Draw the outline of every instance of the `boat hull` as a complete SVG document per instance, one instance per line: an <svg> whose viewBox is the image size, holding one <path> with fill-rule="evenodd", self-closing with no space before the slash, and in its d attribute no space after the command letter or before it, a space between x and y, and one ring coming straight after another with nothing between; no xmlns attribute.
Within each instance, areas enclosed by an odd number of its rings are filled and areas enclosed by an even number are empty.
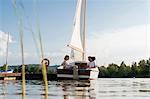
<svg viewBox="0 0 150 99"><path fill-rule="evenodd" d="M13 70L8 70L6 71L0 71L0 73L13 73Z"/></svg>
<svg viewBox="0 0 150 99"><path fill-rule="evenodd" d="M77 74L78 78L79 79L85 79L83 80L88 79L97 79L98 77L99 72L97 68L94 68L90 69L79 69L78 72L78 76ZM74 79L74 75L73 70L67 69L57 69L57 78L60 79Z"/></svg>

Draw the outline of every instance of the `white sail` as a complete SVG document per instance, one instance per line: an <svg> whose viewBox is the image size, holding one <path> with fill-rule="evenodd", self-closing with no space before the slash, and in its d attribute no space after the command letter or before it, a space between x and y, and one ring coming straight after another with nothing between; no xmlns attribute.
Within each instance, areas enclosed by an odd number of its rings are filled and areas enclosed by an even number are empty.
<svg viewBox="0 0 150 99"><path fill-rule="evenodd" d="M73 49L80 52L83 52L83 48L81 38L81 32L80 34L81 30L81 14L82 4L82 0L78 0L78 2L76 12L74 24L74 27L72 37L70 42L68 46Z"/></svg>

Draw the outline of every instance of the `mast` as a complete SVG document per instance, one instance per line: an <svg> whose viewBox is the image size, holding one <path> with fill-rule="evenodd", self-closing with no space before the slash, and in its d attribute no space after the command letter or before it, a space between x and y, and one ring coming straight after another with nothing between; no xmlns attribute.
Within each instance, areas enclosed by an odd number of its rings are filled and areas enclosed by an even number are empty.
<svg viewBox="0 0 150 99"><path fill-rule="evenodd" d="M83 17L82 15L83 21L82 19L83 26L83 28L82 33L83 31L82 38L82 44L83 48L82 57L82 61L86 61L86 14L87 4L87 0L82 0L83 4L82 2L83 6L82 9Z"/></svg>
<svg viewBox="0 0 150 99"><path fill-rule="evenodd" d="M5 62L6 66L5 70L7 71L8 67L7 62L8 64L8 51L9 39L9 32L7 38L7 42L6 55L6 64Z"/></svg>
<svg viewBox="0 0 150 99"><path fill-rule="evenodd" d="M9 32L7 38L7 42L6 55L6 65L8 61L8 50L9 38Z"/></svg>

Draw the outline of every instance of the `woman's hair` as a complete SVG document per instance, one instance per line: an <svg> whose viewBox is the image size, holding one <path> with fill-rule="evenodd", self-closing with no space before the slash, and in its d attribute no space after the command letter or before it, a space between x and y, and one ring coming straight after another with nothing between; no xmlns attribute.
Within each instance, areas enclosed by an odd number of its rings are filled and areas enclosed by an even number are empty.
<svg viewBox="0 0 150 99"><path fill-rule="evenodd" d="M91 56L88 56L88 58L91 58Z"/></svg>
<svg viewBox="0 0 150 99"><path fill-rule="evenodd" d="M97 58L90 56L87 57L93 60L91 61L93 61Z"/></svg>
<svg viewBox="0 0 150 99"><path fill-rule="evenodd" d="M92 57L90 58L94 61L96 58L95 57Z"/></svg>
<svg viewBox="0 0 150 99"><path fill-rule="evenodd" d="M66 60L66 58L69 58L69 55L65 55L64 59Z"/></svg>

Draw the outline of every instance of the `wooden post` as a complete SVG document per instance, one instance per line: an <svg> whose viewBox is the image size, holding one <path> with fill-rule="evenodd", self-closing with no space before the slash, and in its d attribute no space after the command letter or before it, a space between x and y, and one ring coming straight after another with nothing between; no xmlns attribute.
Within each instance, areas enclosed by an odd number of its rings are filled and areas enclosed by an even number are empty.
<svg viewBox="0 0 150 99"><path fill-rule="evenodd" d="M75 65L73 67L73 78L74 80L78 80L79 78L78 71L78 67L79 66Z"/></svg>
<svg viewBox="0 0 150 99"><path fill-rule="evenodd" d="M22 68L22 95L25 96L25 65L23 63Z"/></svg>

